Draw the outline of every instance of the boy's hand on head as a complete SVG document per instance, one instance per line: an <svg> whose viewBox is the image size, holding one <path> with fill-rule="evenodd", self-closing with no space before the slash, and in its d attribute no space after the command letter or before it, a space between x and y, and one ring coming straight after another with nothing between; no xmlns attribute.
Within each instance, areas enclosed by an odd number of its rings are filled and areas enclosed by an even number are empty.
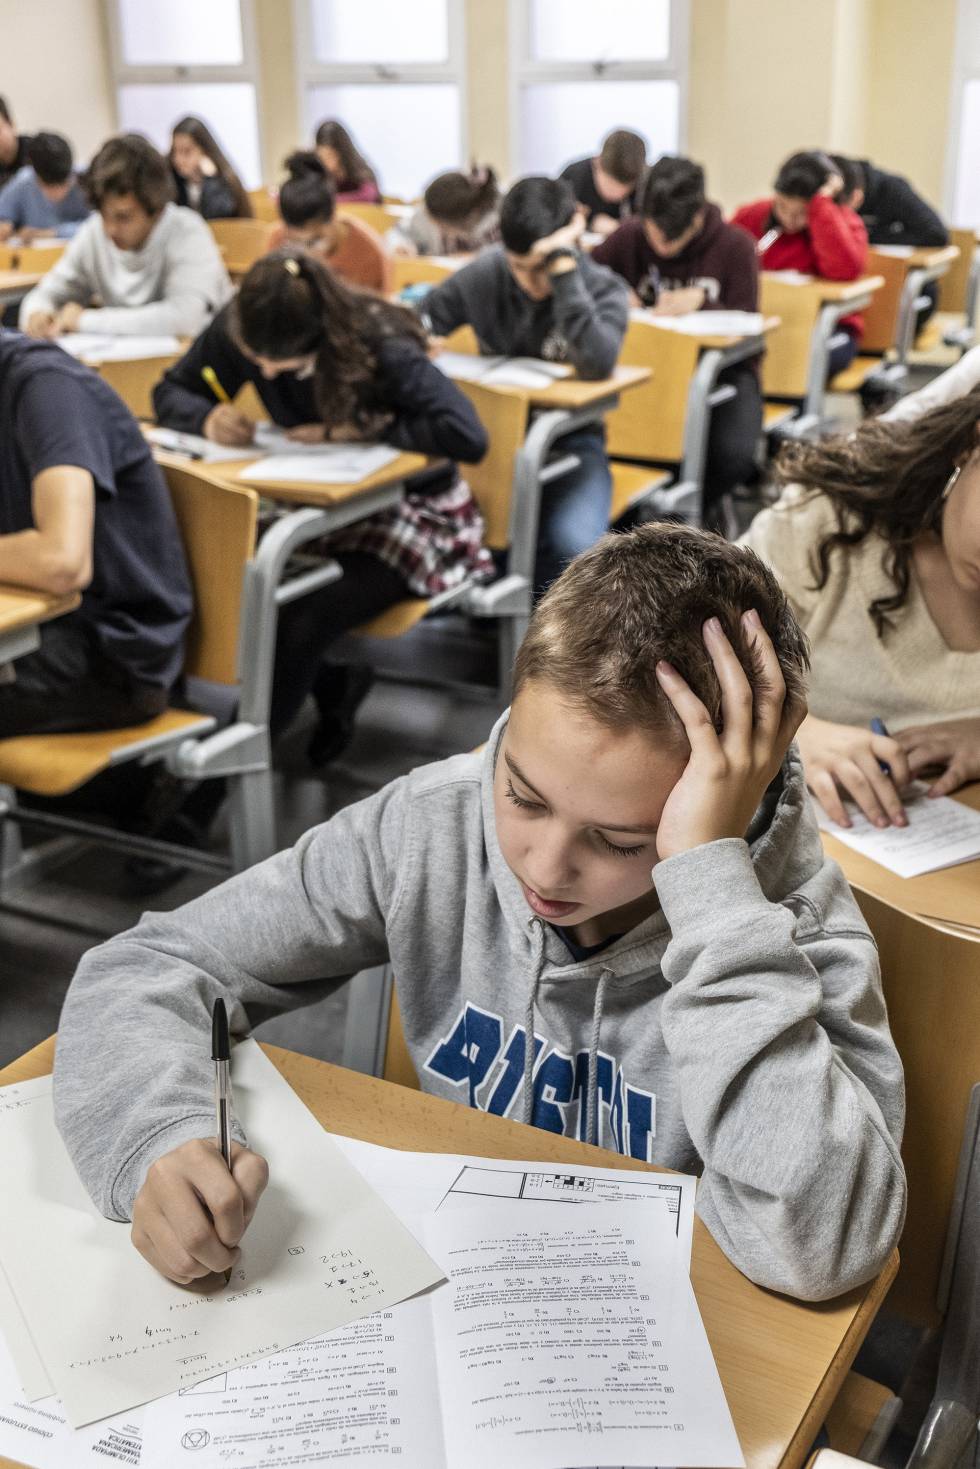
<svg viewBox="0 0 980 1469"><path fill-rule="evenodd" d="M756 612L745 612L742 621L747 640L754 649L761 674L755 698L748 679L717 618L705 623L703 635L722 690L722 731L717 733L706 708L675 668L663 661L657 665L657 678L683 724L692 751L686 767L663 808L657 835L658 856L661 860L715 840L743 837L767 787L777 774L786 751L805 713L805 706L787 702L785 682L773 645Z"/></svg>
<svg viewBox="0 0 980 1469"><path fill-rule="evenodd" d="M555 250L575 250L585 227L583 215L576 213L569 222L551 234L536 241L528 254L543 262ZM551 269L564 268L574 268L574 262L566 259L557 261Z"/></svg>
<svg viewBox="0 0 980 1469"><path fill-rule="evenodd" d="M181 1285L233 1267L240 1255L238 1246L268 1181L268 1165L263 1157L233 1142L230 1173L213 1139L192 1139L153 1162L134 1204L131 1236L134 1246L157 1271Z"/></svg>
<svg viewBox="0 0 980 1469"><path fill-rule="evenodd" d="M809 716L802 724L798 737L808 787L831 820L843 828L851 828L852 822L844 804L844 798L850 798L876 827L906 826L908 822L899 792L912 780L912 768L899 739L873 733L869 728L838 724ZM888 765L889 772L882 770L882 763Z"/></svg>

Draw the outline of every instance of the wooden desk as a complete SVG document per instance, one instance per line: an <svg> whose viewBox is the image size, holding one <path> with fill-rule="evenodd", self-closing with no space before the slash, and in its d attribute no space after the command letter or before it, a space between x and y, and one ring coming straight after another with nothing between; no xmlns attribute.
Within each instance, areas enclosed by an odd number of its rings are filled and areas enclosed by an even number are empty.
<svg viewBox="0 0 980 1469"><path fill-rule="evenodd" d="M76 593L59 598L41 592L0 584L0 666L33 650L39 645L38 625L72 610L79 605L80 598Z"/></svg>
<svg viewBox="0 0 980 1469"><path fill-rule="evenodd" d="M755 1287L728 1262L699 1219L695 1221L692 1279L748 1469L797 1469L803 1462L896 1270L895 1258L876 1281L833 1302L807 1306ZM403 1149L466 1153L480 1156L646 1169L648 1165L583 1144L266 1045L267 1054L324 1126L341 1134ZM53 1037L0 1072L0 1085L49 1073L53 1059Z"/></svg>
<svg viewBox="0 0 980 1469"><path fill-rule="evenodd" d="M760 279L760 308L766 316L775 315L781 319L780 329L769 344L762 368L763 394L767 397L807 400L808 412L819 413L822 406L826 377L826 359L818 361L813 345L819 329L828 324L828 317L866 309L886 282L880 274L867 275L852 281L842 282L814 278L803 281L790 277L784 272L762 272Z"/></svg>
<svg viewBox="0 0 980 1469"><path fill-rule="evenodd" d="M0 307L18 303L39 283L43 276L43 272L37 271L24 272L14 269L0 269Z"/></svg>
<svg viewBox="0 0 980 1469"><path fill-rule="evenodd" d="M894 352L903 364L913 342L915 329L915 300L924 285L945 275L959 257L959 247L951 245L943 247L870 247L868 261L869 269L885 278L885 287L877 296L866 314L861 346L863 352L878 356Z"/></svg>

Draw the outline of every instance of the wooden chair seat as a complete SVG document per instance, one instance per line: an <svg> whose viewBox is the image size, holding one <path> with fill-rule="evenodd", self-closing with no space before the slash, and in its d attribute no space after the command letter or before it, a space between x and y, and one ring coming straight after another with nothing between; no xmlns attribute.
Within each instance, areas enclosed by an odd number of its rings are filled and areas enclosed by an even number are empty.
<svg viewBox="0 0 980 1469"><path fill-rule="evenodd" d="M914 351L919 352L929 352L942 344L943 338L943 323L937 316L933 316L919 333L914 342Z"/></svg>
<svg viewBox="0 0 980 1469"><path fill-rule="evenodd" d="M142 725L107 731L15 736L0 741L0 785L7 785L42 796L57 796L72 792L110 766L139 756L139 747L169 745L187 737L199 737L215 726L213 718L175 709L167 709L164 713Z"/></svg>
<svg viewBox="0 0 980 1469"><path fill-rule="evenodd" d="M826 1418L826 1426L832 1449L855 1458L875 1459L894 1423L901 1406L900 1400L885 1387L870 1379L852 1371L847 1376Z"/></svg>
<svg viewBox="0 0 980 1469"><path fill-rule="evenodd" d="M877 357L858 355L847 368L837 374L829 383L829 391L836 393L858 392L870 375L882 367L882 360Z"/></svg>
<svg viewBox="0 0 980 1469"><path fill-rule="evenodd" d="M672 477L669 471L615 461L610 461L612 480L612 495L610 515L610 524L614 523L639 500L650 492L668 483Z"/></svg>
<svg viewBox="0 0 980 1469"><path fill-rule="evenodd" d="M371 620L354 629L354 636L382 638L397 638L411 630L426 614L430 604L428 600L423 598L408 598L398 602Z"/></svg>

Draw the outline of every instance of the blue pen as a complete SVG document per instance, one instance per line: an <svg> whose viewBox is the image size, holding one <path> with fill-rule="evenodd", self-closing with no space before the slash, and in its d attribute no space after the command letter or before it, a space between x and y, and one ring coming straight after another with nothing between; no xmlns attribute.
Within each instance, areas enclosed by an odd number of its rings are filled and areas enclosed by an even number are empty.
<svg viewBox="0 0 980 1469"><path fill-rule="evenodd" d="M883 721L880 718L876 717L870 721L870 728L873 734L885 737L889 737L889 733ZM891 777L891 768L889 764L879 759L878 763L882 772Z"/></svg>

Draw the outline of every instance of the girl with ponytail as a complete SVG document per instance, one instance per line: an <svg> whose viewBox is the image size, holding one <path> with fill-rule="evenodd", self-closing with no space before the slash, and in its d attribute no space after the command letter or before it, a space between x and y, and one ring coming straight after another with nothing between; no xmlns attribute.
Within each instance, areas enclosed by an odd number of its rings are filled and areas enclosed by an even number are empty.
<svg viewBox="0 0 980 1469"><path fill-rule="evenodd" d="M404 225L392 230L385 239L396 253L408 255L437 255L475 252L499 239L499 213L501 194L494 171L488 167L474 165L469 172L452 171L437 175L426 188L422 204Z"/></svg>
<svg viewBox="0 0 980 1469"><path fill-rule="evenodd" d="M302 443L366 440L451 461L476 462L486 453L487 437L468 399L427 357L425 333L415 315L378 297L351 290L307 252L284 249L263 257L247 272L238 295L165 375L153 394L159 423L248 451L255 425L230 403L219 402L201 372L206 368L231 400L246 383L252 383L272 421ZM311 691L321 710L321 725L310 752L317 764L337 756L350 736L355 707L367 689L356 671L320 663L328 643L406 597L430 597L472 576L492 576L493 561L482 544L482 519L466 485L451 462L413 480L402 504L326 537L321 549L343 568L341 580L281 608L271 718L273 736L287 728Z"/></svg>

